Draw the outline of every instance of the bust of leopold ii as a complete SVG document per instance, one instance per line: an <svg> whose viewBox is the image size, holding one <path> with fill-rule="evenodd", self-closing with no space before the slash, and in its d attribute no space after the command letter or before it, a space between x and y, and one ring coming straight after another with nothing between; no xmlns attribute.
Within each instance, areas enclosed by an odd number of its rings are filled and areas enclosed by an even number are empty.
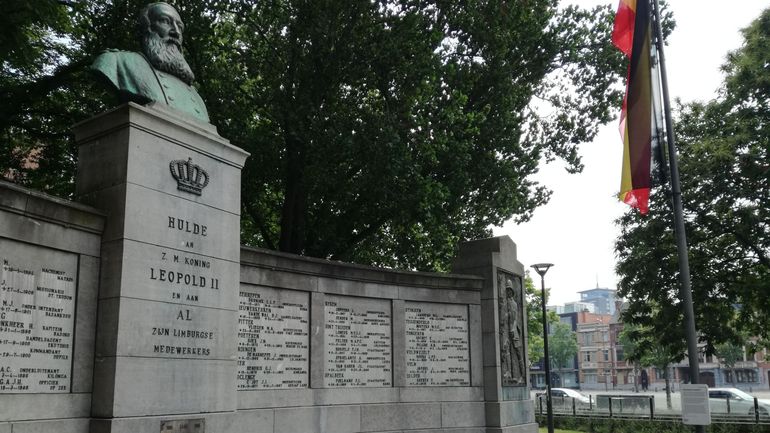
<svg viewBox="0 0 770 433"><path fill-rule="evenodd" d="M112 50L105 51L94 61L91 68L104 77L116 88L122 100L146 104L154 101L166 104L172 108L204 122L209 122L208 114L203 100L192 85L194 75L182 53L182 47L184 26L178 13L171 5L161 2L148 4L139 14L138 25L143 53Z"/></svg>

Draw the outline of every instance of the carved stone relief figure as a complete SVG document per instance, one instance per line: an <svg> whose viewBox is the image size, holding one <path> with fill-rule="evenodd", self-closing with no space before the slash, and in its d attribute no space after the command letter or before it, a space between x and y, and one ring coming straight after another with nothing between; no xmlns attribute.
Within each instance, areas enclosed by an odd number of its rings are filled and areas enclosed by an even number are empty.
<svg viewBox="0 0 770 433"><path fill-rule="evenodd" d="M502 382L503 385L512 386L526 385L526 369L524 359L524 352L525 348L522 322L523 318L523 301L520 280L512 275L502 272L498 272L498 296L499 330Z"/></svg>

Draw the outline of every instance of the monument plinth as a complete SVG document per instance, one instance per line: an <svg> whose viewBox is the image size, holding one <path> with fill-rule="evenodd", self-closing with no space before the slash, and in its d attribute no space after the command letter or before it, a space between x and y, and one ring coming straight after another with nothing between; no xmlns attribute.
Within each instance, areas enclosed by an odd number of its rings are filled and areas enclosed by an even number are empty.
<svg viewBox="0 0 770 433"><path fill-rule="evenodd" d="M79 146L78 199L107 213L102 246L101 282L99 292L92 414L110 424L114 418L221 412L236 410L237 334L240 251L240 172L248 154L218 135L215 128L157 104L147 107L129 103L76 125L74 131Z"/></svg>
<svg viewBox="0 0 770 433"><path fill-rule="evenodd" d="M485 414L488 433L528 433L537 431L533 403L529 395L529 374L527 357L526 328L527 320L523 282L524 268L517 258L516 245L508 236L466 242L460 245L459 256L454 260L453 271L476 275L485 279L481 294L481 327L483 343L483 363Z"/></svg>

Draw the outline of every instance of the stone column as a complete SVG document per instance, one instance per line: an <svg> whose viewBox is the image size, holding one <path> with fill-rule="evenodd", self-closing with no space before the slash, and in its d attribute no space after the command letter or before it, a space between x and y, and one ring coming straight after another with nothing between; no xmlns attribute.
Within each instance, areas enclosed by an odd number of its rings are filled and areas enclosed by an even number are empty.
<svg viewBox="0 0 770 433"><path fill-rule="evenodd" d="M212 125L200 123L158 106L145 107L130 103L76 125L74 131L79 147L77 198L107 213L102 249L92 409L92 432L132 431L139 433L181 429L181 425L189 422L188 431L200 431L213 414L235 410L240 250L240 173L248 154L219 136Z"/></svg>
<svg viewBox="0 0 770 433"><path fill-rule="evenodd" d="M516 246L509 237L505 236L461 243L459 253L453 264L453 272L480 276L485 279L481 295L481 304L484 390L487 433L536 433L538 429L534 417L534 406L529 394L530 382L527 356L526 331L527 318L523 282L524 268L517 259Z"/></svg>

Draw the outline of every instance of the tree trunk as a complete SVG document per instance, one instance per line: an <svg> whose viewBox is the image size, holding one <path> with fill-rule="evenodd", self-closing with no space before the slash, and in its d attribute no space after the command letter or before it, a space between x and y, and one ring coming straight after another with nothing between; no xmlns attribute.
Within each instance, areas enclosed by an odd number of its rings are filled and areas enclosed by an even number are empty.
<svg viewBox="0 0 770 433"><path fill-rule="evenodd" d="M638 363L634 363L633 368L634 388L634 392L637 393L639 392L638 383Z"/></svg>
<svg viewBox="0 0 770 433"><path fill-rule="evenodd" d="M664 373L666 388L666 401L667 407L668 409L672 409L671 393L670 384L669 372L669 368L667 365L664 369Z"/></svg>
<svg viewBox="0 0 770 433"><path fill-rule="evenodd" d="M280 251L297 254L301 254L304 248L307 201L307 189L305 184L304 161L304 145L290 133L287 133L285 138L287 143L287 170L285 180L285 194L281 217L281 232L279 244Z"/></svg>

